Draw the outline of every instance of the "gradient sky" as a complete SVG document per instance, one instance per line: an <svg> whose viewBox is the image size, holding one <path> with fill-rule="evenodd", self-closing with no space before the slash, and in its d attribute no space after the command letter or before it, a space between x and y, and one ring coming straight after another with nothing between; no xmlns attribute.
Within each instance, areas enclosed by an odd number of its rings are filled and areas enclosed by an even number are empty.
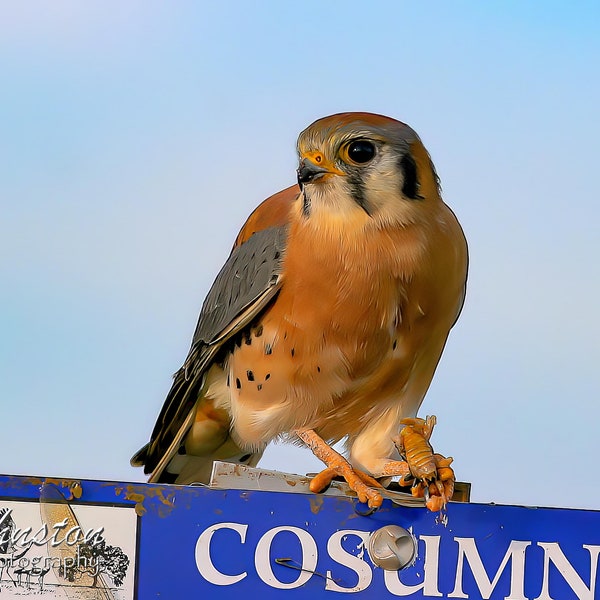
<svg viewBox="0 0 600 600"><path fill-rule="evenodd" d="M473 501L600 508L599 448L600 268L600 194L598 190L600 79L600 5L596 2L273 2L45 1L0 3L0 391L4 413L0 473L142 481L142 472L129 467L129 456L147 440L174 373L185 357L203 299L247 214L265 197L294 182L296 134L320 116L347 110L375 111L403 120L418 130L438 169L446 200L461 220L470 244L471 262L467 301L420 412L439 416L433 442L438 451L454 456L458 479L471 482ZM262 466L302 473L320 468L309 451L279 444L266 452Z"/></svg>

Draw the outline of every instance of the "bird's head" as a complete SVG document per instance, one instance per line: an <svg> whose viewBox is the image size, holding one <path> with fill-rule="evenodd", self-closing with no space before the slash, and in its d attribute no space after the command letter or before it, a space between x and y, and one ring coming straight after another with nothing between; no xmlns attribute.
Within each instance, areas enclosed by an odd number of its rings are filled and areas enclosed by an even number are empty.
<svg viewBox="0 0 600 600"><path fill-rule="evenodd" d="M415 131L406 124L388 117L369 113L341 113L317 120L300 134L297 145L299 157L298 182L303 191L305 215L309 216L314 211L325 210L330 214L335 213L343 215L360 210L363 216L386 222L407 223L418 217L419 210L415 204L440 201L438 179L429 156Z"/></svg>

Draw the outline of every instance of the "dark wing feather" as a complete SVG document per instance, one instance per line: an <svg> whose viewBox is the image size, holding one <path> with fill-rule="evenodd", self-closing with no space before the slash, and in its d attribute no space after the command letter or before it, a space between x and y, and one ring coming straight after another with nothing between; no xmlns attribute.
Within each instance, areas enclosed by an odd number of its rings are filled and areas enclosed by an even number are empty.
<svg viewBox="0 0 600 600"><path fill-rule="evenodd" d="M287 235L287 227L272 227L255 233L243 244L234 248L229 258L218 275L204 302L191 346L205 344L213 344L219 341L229 333L233 324L264 292L275 285L281 273L281 262Z"/></svg>
<svg viewBox="0 0 600 600"><path fill-rule="evenodd" d="M203 304L188 356L182 368L175 374L173 384L159 415L149 443L134 455L131 461L134 466L145 466L145 473L155 472L152 479L156 479L179 448L193 420L193 410L203 383L204 374L225 342L252 322L272 300L280 289L282 276L282 261L287 239L287 226L276 226L254 233L247 241L233 249L228 259L216 278Z"/></svg>

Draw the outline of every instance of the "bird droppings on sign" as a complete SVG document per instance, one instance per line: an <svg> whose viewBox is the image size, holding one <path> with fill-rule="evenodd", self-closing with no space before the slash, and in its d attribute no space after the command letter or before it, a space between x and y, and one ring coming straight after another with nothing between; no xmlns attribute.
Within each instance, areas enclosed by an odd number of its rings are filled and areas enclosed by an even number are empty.
<svg viewBox="0 0 600 600"><path fill-rule="evenodd" d="M75 499L80 499L82 495L83 491L82 487L80 483L81 482L73 482L69 487L69 488L71 492L71 497L66 499L70 500Z"/></svg>
<svg viewBox="0 0 600 600"><path fill-rule="evenodd" d="M146 513L147 509L145 505L145 501L150 499L154 500L152 505L159 517L167 517L175 507L175 494L171 489L165 497L165 486L161 485L135 484L129 484L125 487L115 486L115 492L117 496L123 496L124 499L135 502L135 512L141 517Z"/></svg>
<svg viewBox="0 0 600 600"><path fill-rule="evenodd" d="M28 477L10 476L3 476L5 479L5 487L10 488L12 484L16 487L21 487L24 481L28 485L38 487L42 487L45 485L53 485L60 489L67 500L73 499L73 497L78 498L81 496L81 483L79 480L62 478L55 478L51 477L45 478L32 476Z"/></svg>
<svg viewBox="0 0 600 600"><path fill-rule="evenodd" d="M146 513L146 509L143 504L145 498L143 494L135 493L126 493L124 497L128 500L131 500L135 502L135 511L138 516L141 517Z"/></svg>
<svg viewBox="0 0 600 600"><path fill-rule="evenodd" d="M324 497L319 495L315 495L311 497L310 498L310 508L311 512L315 515L319 513L323 506L324 501Z"/></svg>

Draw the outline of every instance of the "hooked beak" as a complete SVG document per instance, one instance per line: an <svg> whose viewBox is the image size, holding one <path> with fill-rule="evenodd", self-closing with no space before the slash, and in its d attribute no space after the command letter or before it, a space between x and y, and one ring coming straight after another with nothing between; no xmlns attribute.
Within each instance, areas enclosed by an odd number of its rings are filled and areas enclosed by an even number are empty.
<svg viewBox="0 0 600 600"><path fill-rule="evenodd" d="M308 151L301 153L299 166L297 171L298 179L298 183L301 188L304 184L311 183L322 178L327 175L344 175L344 173L340 170L319 151Z"/></svg>
<svg viewBox="0 0 600 600"><path fill-rule="evenodd" d="M321 167L317 165L307 158L303 158L300 162L299 167L297 170L298 182L301 188L303 184L310 183L326 174L330 172L327 168Z"/></svg>

